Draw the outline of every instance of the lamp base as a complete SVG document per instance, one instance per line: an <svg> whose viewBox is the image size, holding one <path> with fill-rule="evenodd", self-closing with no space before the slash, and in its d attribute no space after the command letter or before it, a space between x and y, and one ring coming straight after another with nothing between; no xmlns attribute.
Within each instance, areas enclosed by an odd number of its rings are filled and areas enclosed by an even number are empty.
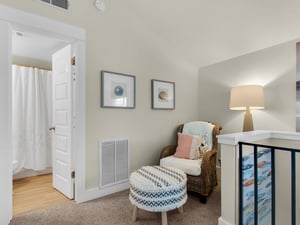
<svg viewBox="0 0 300 225"><path fill-rule="evenodd" d="M254 130L253 123L252 114L250 112L249 108L247 107L244 118L243 131L244 132L248 131L252 131Z"/></svg>

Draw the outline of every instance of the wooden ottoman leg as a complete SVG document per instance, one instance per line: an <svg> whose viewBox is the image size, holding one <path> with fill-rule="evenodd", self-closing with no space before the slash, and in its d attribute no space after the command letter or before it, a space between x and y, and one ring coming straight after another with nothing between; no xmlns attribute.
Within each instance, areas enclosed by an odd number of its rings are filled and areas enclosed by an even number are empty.
<svg viewBox="0 0 300 225"><path fill-rule="evenodd" d="M167 225L167 212L161 212L162 220L162 225Z"/></svg>
<svg viewBox="0 0 300 225"><path fill-rule="evenodd" d="M136 221L137 220L138 208L138 207L134 205L133 208L133 210L132 221Z"/></svg>

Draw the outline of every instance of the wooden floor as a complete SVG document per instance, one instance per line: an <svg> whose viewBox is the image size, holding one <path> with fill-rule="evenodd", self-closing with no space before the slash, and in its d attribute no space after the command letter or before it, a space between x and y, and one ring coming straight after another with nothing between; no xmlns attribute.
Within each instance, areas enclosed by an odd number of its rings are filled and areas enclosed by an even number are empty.
<svg viewBox="0 0 300 225"><path fill-rule="evenodd" d="M55 205L64 203L69 202L73 202L57 191L52 187L52 174L48 174L46 175L42 175L38 176L19 179L13 181L13 215L16 216L21 215L33 210L50 207Z"/></svg>

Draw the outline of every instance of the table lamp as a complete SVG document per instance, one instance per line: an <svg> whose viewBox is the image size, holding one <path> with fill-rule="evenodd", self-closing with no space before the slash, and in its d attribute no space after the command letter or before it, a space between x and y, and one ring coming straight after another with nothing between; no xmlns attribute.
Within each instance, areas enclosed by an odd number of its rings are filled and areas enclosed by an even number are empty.
<svg viewBox="0 0 300 225"><path fill-rule="evenodd" d="M244 118L243 131L250 131L254 130L252 116L250 112L250 109L264 109L264 98L263 87L259 85L243 85L245 86L240 86L234 87L231 89L230 100L230 109L233 110L246 110Z"/></svg>

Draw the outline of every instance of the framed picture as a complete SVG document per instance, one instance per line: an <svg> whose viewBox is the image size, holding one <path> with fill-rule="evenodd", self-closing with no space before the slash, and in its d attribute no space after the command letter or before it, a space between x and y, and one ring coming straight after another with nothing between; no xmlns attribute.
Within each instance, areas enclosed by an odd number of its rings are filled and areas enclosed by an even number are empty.
<svg viewBox="0 0 300 225"><path fill-rule="evenodd" d="M101 107L108 108L135 108L135 76L106 71L101 71Z"/></svg>
<svg viewBox="0 0 300 225"><path fill-rule="evenodd" d="M176 83L172 82L157 80L152 80L151 84L152 88L152 109L175 109L175 84Z"/></svg>

